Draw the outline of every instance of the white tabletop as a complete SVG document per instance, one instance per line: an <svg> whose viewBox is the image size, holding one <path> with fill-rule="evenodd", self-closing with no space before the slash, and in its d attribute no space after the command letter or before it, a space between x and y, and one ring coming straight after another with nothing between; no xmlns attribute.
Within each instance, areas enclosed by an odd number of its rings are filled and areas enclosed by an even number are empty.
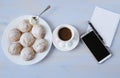
<svg viewBox="0 0 120 78"><path fill-rule="evenodd" d="M79 78L83 78L87 77L92 78L119 78L120 74L120 51L120 25L119 25L112 45L110 49L111 49L113 56L108 60L102 64L98 64L97 62L91 53L85 45L80 41L78 46L73 50L68 52L62 52L58 50L53 46L52 47L49 54L48 55L45 59L38 63L34 65L28 66L23 66L17 65L8 60L4 54L2 49L0 45L0 78ZM42 14L42 18L46 20L51 27L52 31L59 25L62 24L70 24L76 27L79 31L80 35L84 33L87 28L87 23L86 21L90 19L92 15L94 8L96 5L120 14L120 0L18 0L20 1L14 0L0 0L0 38L1 38L5 28L9 22L11 22L13 19L23 15L29 15L33 14L35 15L40 13L47 5L51 5L53 7L43 15Z"/></svg>

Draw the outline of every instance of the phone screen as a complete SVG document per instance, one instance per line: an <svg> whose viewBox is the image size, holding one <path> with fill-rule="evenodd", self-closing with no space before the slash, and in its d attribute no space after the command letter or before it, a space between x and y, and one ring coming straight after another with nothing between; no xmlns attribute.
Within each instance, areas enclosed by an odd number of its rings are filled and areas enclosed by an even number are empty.
<svg viewBox="0 0 120 78"><path fill-rule="evenodd" d="M108 50L103 44L94 31L92 31L90 32L84 36L83 35L82 39L92 53L94 55L98 62L102 60L109 55L110 55L109 51Z"/></svg>

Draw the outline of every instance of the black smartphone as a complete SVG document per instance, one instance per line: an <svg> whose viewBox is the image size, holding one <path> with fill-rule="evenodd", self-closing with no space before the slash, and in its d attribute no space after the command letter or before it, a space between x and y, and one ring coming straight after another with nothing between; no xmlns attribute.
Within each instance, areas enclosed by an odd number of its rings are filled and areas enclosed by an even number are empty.
<svg viewBox="0 0 120 78"><path fill-rule="evenodd" d="M98 63L102 63L103 62L110 57L111 57L111 55L110 50L106 47L102 41L101 39L100 41L100 39L96 33L92 30L90 30L90 31L81 36L82 40L86 45L92 53L98 62Z"/></svg>

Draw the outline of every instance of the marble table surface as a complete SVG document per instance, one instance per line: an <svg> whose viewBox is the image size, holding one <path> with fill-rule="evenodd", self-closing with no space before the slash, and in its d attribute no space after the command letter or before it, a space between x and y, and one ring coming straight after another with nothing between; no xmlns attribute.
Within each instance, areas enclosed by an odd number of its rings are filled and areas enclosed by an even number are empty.
<svg viewBox="0 0 120 78"><path fill-rule="evenodd" d="M17 65L13 63L8 59L6 57L0 45L0 78L81 78L119 78L120 76L120 25L118 25L118 28L111 47L110 48L112 52L113 56L108 60L102 64L98 64L97 62L91 53L85 45L80 41L78 46L73 50L68 52L62 52L58 50L52 45L50 52L45 59L38 63L30 66L23 66ZM25 15L36 15L40 13L47 5L51 5L53 7L47 12L41 16L43 19L47 21L53 31L58 25L63 24L70 24L76 27L79 31L80 35L84 33L87 28L87 23L86 21L90 19L92 15L95 6L99 6L103 8L107 9L120 14L120 0L0 0L0 40L2 37L2 35L7 24L11 22L14 19L20 16Z"/></svg>

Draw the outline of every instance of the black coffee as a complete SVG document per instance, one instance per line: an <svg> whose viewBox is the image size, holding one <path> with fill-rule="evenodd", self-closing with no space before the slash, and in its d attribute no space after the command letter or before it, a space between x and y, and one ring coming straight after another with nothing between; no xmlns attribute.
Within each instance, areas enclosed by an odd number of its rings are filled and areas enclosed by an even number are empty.
<svg viewBox="0 0 120 78"><path fill-rule="evenodd" d="M58 35L60 39L65 41L69 40L72 36L71 30L69 28L65 27L63 28L62 28L58 31Z"/></svg>

